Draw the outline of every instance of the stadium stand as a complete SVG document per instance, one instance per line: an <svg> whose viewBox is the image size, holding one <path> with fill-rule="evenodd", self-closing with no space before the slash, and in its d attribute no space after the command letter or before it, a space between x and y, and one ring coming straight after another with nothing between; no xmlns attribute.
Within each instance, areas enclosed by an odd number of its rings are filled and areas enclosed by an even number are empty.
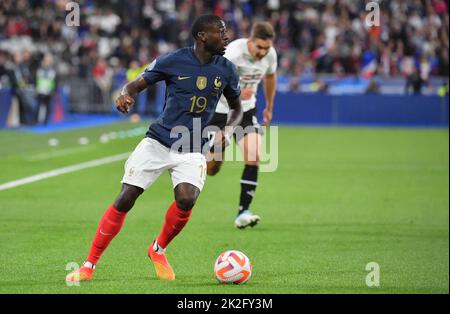
<svg viewBox="0 0 450 314"><path fill-rule="evenodd" d="M36 122L36 103L37 74L45 55L53 57L59 97L69 100L65 107L72 111L110 113L112 100L118 89L130 74L130 69L141 69L157 56L180 47L192 44L190 33L191 22L198 15L211 12L223 17L228 25L231 39L248 36L252 21L269 20L278 32L275 43L279 58L279 92L321 93L334 95L349 94L448 94L448 77L449 25L447 0L377 1L380 9L380 26L368 26L365 22L370 11L365 10L369 1L357 0L239 0L216 1L170 0L102 1L78 0L81 15L79 27L65 25L67 0L3 0L0 4L0 89L11 88L13 96L17 96L21 114L19 124L32 124ZM139 111L152 115L159 111L153 92L139 100Z"/></svg>

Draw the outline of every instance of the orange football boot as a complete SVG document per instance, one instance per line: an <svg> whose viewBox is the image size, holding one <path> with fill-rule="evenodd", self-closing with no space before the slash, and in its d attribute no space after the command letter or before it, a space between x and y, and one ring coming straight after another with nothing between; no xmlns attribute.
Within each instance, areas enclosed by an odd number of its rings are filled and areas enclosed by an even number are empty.
<svg viewBox="0 0 450 314"><path fill-rule="evenodd" d="M155 240L149 248L148 251L148 255L151 260L152 261L156 271L156 274L159 279L172 281L175 280L175 274L172 268L167 260L165 253L158 253L153 250L153 247L156 240Z"/></svg>
<svg viewBox="0 0 450 314"><path fill-rule="evenodd" d="M72 272L66 276L66 281L78 282L81 281L88 281L92 280L92 278L94 270L93 268L82 266L81 268Z"/></svg>

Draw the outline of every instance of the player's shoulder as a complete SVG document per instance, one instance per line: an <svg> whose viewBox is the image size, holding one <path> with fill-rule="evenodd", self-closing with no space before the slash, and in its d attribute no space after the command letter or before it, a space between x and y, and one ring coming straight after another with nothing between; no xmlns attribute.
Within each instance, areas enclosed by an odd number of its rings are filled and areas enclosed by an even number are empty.
<svg viewBox="0 0 450 314"><path fill-rule="evenodd" d="M229 71L234 71L235 69L235 65L229 60L224 56L220 55L217 55L215 59L215 64L226 69L231 70Z"/></svg>
<svg viewBox="0 0 450 314"><path fill-rule="evenodd" d="M277 53L274 47L272 46L269 50L269 51L265 58L268 60L269 64L276 63L277 61Z"/></svg>
<svg viewBox="0 0 450 314"><path fill-rule="evenodd" d="M277 56L277 54L276 49L272 46L269 50L268 55L273 58L276 58Z"/></svg>
<svg viewBox="0 0 450 314"><path fill-rule="evenodd" d="M186 48L181 48L165 54L158 57L158 60L161 62L172 62L175 60L182 60L186 59L190 57L190 47L184 47Z"/></svg>
<svg viewBox="0 0 450 314"><path fill-rule="evenodd" d="M181 64L186 64L189 59L189 52L188 48L182 48L167 53L159 56L150 63L147 67L145 71L148 72L156 69L159 71L169 71L175 67Z"/></svg>
<svg viewBox="0 0 450 314"><path fill-rule="evenodd" d="M180 57L190 57L192 55L193 51L194 48L192 47L182 47L184 48L180 48L172 52L173 56Z"/></svg>
<svg viewBox="0 0 450 314"><path fill-rule="evenodd" d="M229 44L227 47L227 49L231 50L236 49L245 50L245 49L247 46L248 38L238 38L229 43ZM233 49L228 49L231 48Z"/></svg>
<svg viewBox="0 0 450 314"><path fill-rule="evenodd" d="M248 39L246 38L239 38L229 43L226 48L225 57L233 60L237 58L247 51L248 51L247 45Z"/></svg>

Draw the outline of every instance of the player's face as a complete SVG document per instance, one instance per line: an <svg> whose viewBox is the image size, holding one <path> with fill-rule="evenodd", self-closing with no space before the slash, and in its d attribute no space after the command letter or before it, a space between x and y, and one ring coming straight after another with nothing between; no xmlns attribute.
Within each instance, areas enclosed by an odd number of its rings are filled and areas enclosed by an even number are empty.
<svg viewBox="0 0 450 314"><path fill-rule="evenodd" d="M208 51L214 55L224 55L225 49L229 42L229 40L225 24L222 20L219 24L210 26L207 32L205 47Z"/></svg>
<svg viewBox="0 0 450 314"><path fill-rule="evenodd" d="M267 55L269 51L273 44L272 40L268 39L253 38L249 40L248 45L249 51L253 58L257 59L255 60L260 60Z"/></svg>

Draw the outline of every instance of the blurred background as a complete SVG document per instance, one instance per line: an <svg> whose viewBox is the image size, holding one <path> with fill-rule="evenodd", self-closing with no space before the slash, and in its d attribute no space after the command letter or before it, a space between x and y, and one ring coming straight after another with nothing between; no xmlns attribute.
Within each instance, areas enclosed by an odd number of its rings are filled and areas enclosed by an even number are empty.
<svg viewBox="0 0 450 314"><path fill-rule="evenodd" d="M351 0L223 0L219 1L163 0L68 1L64 0L0 0L0 265L9 265L0 270L0 293L277 293L449 293L449 177L448 86L449 24L447 0L389 0L375 1ZM81 263L101 214L120 188L124 162L142 138L152 120L161 112L164 100L164 81L139 94L132 116L119 114L113 104L122 85L138 76L155 57L193 43L189 35L192 22L198 15L211 12L225 18L231 38L248 37L253 21L270 20L277 32L275 47L278 53L278 81L273 124L278 125L264 134L261 164L277 163L276 172L261 173L252 209L262 217L261 226L242 232L233 228L242 176L243 162L226 162L219 176L209 177L186 232L174 242L171 258L179 279L168 287L153 279L145 253L160 225L173 194L170 176L164 174L140 200L125 224L126 231L114 241L94 284L70 289L63 282L69 262ZM250 284L240 287L212 285L212 264L219 253L231 248L244 251L255 265ZM381 286L367 286L368 266L373 261L381 266ZM80 9L80 26L67 26L66 19L73 11L66 11L66 5L76 3ZM371 26L366 23L373 13L365 10L367 4L380 7L380 25ZM259 115L264 108L262 87L258 93ZM125 264L131 272L123 273Z"/></svg>
<svg viewBox="0 0 450 314"><path fill-rule="evenodd" d="M199 14L212 13L222 16L227 23L231 39L248 36L253 21L266 20L272 23L277 33L275 44L279 60L277 96L274 122L284 123L448 125L448 77L449 37L448 0L403 0L373 1L380 7L380 26L368 26L365 22L370 11L365 11L368 0L229 0L221 1L165 0L107 1L79 0L80 27L66 25L68 0L1 0L0 7L0 128L39 125L49 125L75 119L79 113L103 114L95 118L118 116L112 105L121 85L135 78L157 56L193 43L190 34L191 23ZM154 117L161 112L164 96L164 84L160 84L141 94L134 109L133 119L139 116Z"/></svg>

